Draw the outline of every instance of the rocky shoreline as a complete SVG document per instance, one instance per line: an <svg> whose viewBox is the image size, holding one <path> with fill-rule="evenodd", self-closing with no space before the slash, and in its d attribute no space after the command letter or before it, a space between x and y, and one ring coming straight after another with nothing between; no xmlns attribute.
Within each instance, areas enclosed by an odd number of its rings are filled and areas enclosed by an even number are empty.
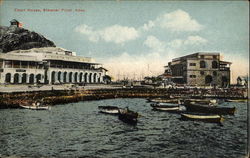
<svg viewBox="0 0 250 158"><path fill-rule="evenodd" d="M52 105L69 103L82 101L97 100L105 99L122 98L155 98L159 97L166 98L172 97L177 98L184 98L188 97L197 98L207 98L230 99L246 99L247 97L246 93L246 89L242 90L237 90L233 89L224 91L215 90L199 89L200 90L192 89L193 90L187 89L167 89L139 88L133 87L135 88L126 88L104 89L92 89L58 90L43 91L27 92L0 93L0 108L18 108L22 105L30 105L36 101L41 101L47 105Z"/></svg>

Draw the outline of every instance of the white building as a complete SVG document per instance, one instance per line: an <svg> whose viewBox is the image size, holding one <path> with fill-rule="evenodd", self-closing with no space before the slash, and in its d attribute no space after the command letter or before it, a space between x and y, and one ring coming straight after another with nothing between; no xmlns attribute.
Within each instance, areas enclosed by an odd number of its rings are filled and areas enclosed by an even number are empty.
<svg viewBox="0 0 250 158"><path fill-rule="evenodd" d="M103 78L106 74L107 70L101 67L101 64L95 63L93 59L91 58L82 57L78 56L73 52L61 48L55 47L45 47L41 48L34 48L27 50L17 50L6 53L0 53L0 84L33 84L37 83L46 84L53 84L76 83L103 83Z"/></svg>

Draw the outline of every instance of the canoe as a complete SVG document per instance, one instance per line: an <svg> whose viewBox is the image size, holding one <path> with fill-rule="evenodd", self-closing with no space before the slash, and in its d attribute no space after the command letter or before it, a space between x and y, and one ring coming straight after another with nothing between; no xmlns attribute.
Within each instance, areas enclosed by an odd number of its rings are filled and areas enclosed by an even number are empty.
<svg viewBox="0 0 250 158"><path fill-rule="evenodd" d="M98 106L99 112L109 114L115 114L115 115L119 113L119 108L115 106Z"/></svg>
<svg viewBox="0 0 250 158"><path fill-rule="evenodd" d="M186 111L186 110L185 106L181 106L171 107L163 107L159 106L157 107L153 107L153 110L160 111L164 111L172 113L180 113Z"/></svg>
<svg viewBox="0 0 250 158"><path fill-rule="evenodd" d="M126 123L134 125L137 124L137 119L139 115L138 113L128 109L129 108L124 108L126 109L119 109L119 115L118 113L119 117L118 118L122 121Z"/></svg>
<svg viewBox="0 0 250 158"><path fill-rule="evenodd" d="M197 104L193 104L195 103L185 101L184 105L187 109L187 111L195 112L206 113L214 114L225 115L233 115L235 113L236 109L235 107L223 107L207 105Z"/></svg>
<svg viewBox="0 0 250 158"><path fill-rule="evenodd" d="M19 106L25 109L38 110L48 110L52 109L48 106L29 106L21 105Z"/></svg>
<svg viewBox="0 0 250 158"><path fill-rule="evenodd" d="M225 120L224 119L222 116L218 115L206 115L202 114L204 115L198 114L182 113L181 115L181 119L184 120L189 120L200 121L214 123L221 123Z"/></svg>
<svg viewBox="0 0 250 158"><path fill-rule="evenodd" d="M185 99L184 102L187 101L199 104L216 104L219 102L215 99Z"/></svg>

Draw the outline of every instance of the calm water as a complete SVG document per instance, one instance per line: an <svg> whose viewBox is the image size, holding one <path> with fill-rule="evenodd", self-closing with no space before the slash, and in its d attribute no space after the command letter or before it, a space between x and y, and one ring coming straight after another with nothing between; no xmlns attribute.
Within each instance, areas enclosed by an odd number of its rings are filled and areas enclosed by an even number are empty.
<svg viewBox="0 0 250 158"><path fill-rule="evenodd" d="M152 111L150 105L143 99L111 99L107 100L83 102L55 106L49 111L32 111L24 109L4 109L0 110L0 157L9 155L37 157L45 156L50 157L127 157L205 157L213 158L216 157L228 157L233 158L246 156L247 138L247 103L225 103L225 106L237 106L237 113L233 116L226 116L226 119L222 127L216 124L190 121L179 121L180 115L163 112ZM129 106L130 109L137 111L142 115L138 122L137 126L130 126L118 120L117 116L113 116L99 113L97 107L100 105L113 105L121 107Z"/></svg>

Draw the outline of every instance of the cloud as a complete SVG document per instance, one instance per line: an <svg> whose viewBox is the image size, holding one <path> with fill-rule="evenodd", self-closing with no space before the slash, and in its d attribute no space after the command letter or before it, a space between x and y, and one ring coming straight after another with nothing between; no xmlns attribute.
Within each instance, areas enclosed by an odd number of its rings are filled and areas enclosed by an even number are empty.
<svg viewBox="0 0 250 158"><path fill-rule="evenodd" d="M145 40L143 44L150 48L154 50L154 51L161 52L165 49L165 45L164 42L160 41L159 39L154 36L148 36L146 40Z"/></svg>
<svg viewBox="0 0 250 158"><path fill-rule="evenodd" d="M183 40L184 39L176 39L169 42L168 41L168 46L170 46L172 48L178 48L176 49L183 47L181 46L186 46L197 45L206 44L208 42L205 38L198 36L188 36L187 38Z"/></svg>
<svg viewBox="0 0 250 158"><path fill-rule="evenodd" d="M149 21L140 28L144 31L147 31L154 27L159 27L164 29L169 30L173 32L184 32L199 31L204 28L204 26L200 24L194 19L186 12L180 9L178 10L158 16L155 20L151 20Z"/></svg>
<svg viewBox="0 0 250 158"><path fill-rule="evenodd" d="M185 45L194 45L203 44L207 43L207 40L199 36L189 36L184 42Z"/></svg>
<svg viewBox="0 0 250 158"><path fill-rule="evenodd" d="M110 42L118 44L122 44L128 41L133 40L139 37L139 33L138 32L135 28L131 27L116 25L115 25L101 29L102 30L93 30L91 26L90 28L88 25L82 24L84 25L77 26L75 29L75 31L80 33L88 37L89 40L93 42L97 42L101 40L105 41L106 42Z"/></svg>

